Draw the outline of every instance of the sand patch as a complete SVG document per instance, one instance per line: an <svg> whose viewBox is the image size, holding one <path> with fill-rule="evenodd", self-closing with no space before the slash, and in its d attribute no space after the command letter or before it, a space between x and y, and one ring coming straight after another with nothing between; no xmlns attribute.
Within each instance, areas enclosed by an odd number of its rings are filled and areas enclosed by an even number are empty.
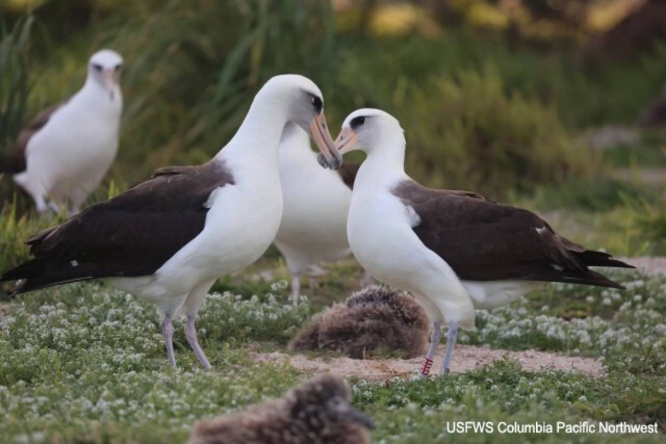
<svg viewBox="0 0 666 444"><path fill-rule="evenodd" d="M451 368L451 373L459 373L478 368L482 366L507 357L518 361L525 371L539 371L543 369L568 371L573 370L593 376L604 376L605 372L601 361L589 358L567 356L533 350L523 351L511 351L472 346L458 345L453 353ZM291 355L280 352L271 353L255 353L256 360L261 362L288 363L299 371L316 373L329 372L345 377L355 376L366 379L381 380L396 377L409 377L413 375L413 370L419 368L423 362L421 357L407 360L397 359L380 359L356 360L344 357L327 358L309 357L298 354ZM445 347L441 346L438 350L432 370L432 374L437 374L442 363Z"/></svg>
<svg viewBox="0 0 666 444"><path fill-rule="evenodd" d="M638 257L626 258L626 262L646 272L654 274L666 274L666 257L658 257Z"/></svg>

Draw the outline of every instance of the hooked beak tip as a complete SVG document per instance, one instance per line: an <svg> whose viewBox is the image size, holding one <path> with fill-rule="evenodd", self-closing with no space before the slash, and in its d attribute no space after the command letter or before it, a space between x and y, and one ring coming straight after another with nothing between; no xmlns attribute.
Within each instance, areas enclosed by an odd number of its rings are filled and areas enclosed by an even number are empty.
<svg viewBox="0 0 666 444"><path fill-rule="evenodd" d="M342 157L335 147L334 143L330 136L326 122L325 116L323 112L316 116L311 125L310 130L312 136L320 150L318 161L323 168L338 169L342 164Z"/></svg>

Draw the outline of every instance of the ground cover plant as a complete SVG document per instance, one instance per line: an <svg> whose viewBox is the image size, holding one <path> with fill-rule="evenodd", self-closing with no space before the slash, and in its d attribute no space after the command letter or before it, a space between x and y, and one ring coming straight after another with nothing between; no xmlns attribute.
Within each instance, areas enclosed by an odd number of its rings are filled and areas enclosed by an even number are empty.
<svg viewBox="0 0 666 444"><path fill-rule="evenodd" d="M215 370L202 372L178 325L175 339L178 367L172 370L165 360L158 318L152 306L138 302L132 296L95 284L74 285L23 296L0 321L0 420L6 442L40 441L141 442L148 440L184 440L194 420L203 416L232 411L267 397L278 396L304 377L286 365L254 361L252 350L284 350L288 340L316 311L305 299L296 307L289 301L286 285L281 281L268 293L249 297L227 293L210 295L200 313L199 333ZM535 349L602 359L607 375L600 377L573 372L523 371L517 362L505 360L469 372L428 380L394 378L383 382L356 378L351 381L355 404L374 417L378 425L372 436L378 442L432 442L445 438L463 442L491 440L490 435L454 434L446 430L447 422L473 420L513 423L603 421L666 425L666 278L628 272L612 275L628 288L624 291L556 285L505 308L477 314L477 332L461 334L460 342L516 350ZM624 435L565 435L588 442L623 442ZM510 435L492 435L492 441L509 442ZM643 442L659 442L664 436L642 436ZM528 435L534 438L556 438L552 435Z"/></svg>
<svg viewBox="0 0 666 444"><path fill-rule="evenodd" d="M59 101L77 89L85 77L81 62L102 45L120 50L127 62L122 81L125 109L119 157L105 186L90 199L92 203L116 194L164 165L204 163L233 134L261 83L278 72L295 71L311 76L323 89L332 134L351 110L365 106L384 108L400 119L408 137L407 171L427 186L478 190L493 198L532 209L546 218L556 231L593 249L605 249L617 256L666 255L666 137L660 129L634 130L638 136L593 150L585 140L603 125L633 126L647 104L657 96L666 77L663 43L633 59L582 69L575 46L554 43L546 49L461 27L446 28L436 39L414 32L398 37L376 38L357 31L347 32L326 2L144 1L101 2L81 28L37 9L34 21L24 18L14 26L0 22L0 61L12 61L0 74L0 86L15 95L0 95L1 154L7 154L18 127L44 106ZM0 442L183 442L197 418L236 410L282 393L309 376L283 364L257 361L256 353L286 352L286 344L313 315L359 288L363 271L350 259L328 267L329 274L303 285L305 296L294 307L287 288L288 271L275 249L240 275L221 277L199 313L198 332L214 371L202 371L177 322L175 336L177 368L168 367L155 308L98 283L73 284L9 299L10 285L0 288ZM666 431L666 277L629 271L610 275L628 288L622 291L555 284L509 306L477 315L477 331L460 334L460 343L509 350L536 350L602 360L604 376L547 370L528 372L509 359L441 379L387 378L381 381L352 377L353 403L376 419L373 442L516 442L516 434L458 433L449 429L455 421L485 421L524 424L566 422L658 424L660 435L524 434L520 440L546 442L662 442ZM28 258L26 237L64 219L65 215L38 217L29 211L31 205L6 177L0 177L0 273ZM44 7L68 9L53 0Z"/></svg>

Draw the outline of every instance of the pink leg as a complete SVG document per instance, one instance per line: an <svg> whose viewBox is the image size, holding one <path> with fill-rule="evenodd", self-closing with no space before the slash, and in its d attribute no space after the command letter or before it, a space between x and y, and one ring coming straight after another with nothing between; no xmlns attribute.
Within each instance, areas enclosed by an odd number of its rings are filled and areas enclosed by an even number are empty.
<svg viewBox="0 0 666 444"><path fill-rule="evenodd" d="M431 338L431 343L429 349L427 353L422 367L420 370L421 376L425 377L429 375L433 363L433 359L441 338L441 326L439 322L433 322L433 328Z"/></svg>
<svg viewBox="0 0 666 444"><path fill-rule="evenodd" d="M172 322L171 315L169 314L164 317L162 324L162 333L164 337L166 344L167 351L170 364L174 367L176 366L175 355L173 345L173 339L174 328Z"/></svg>
<svg viewBox="0 0 666 444"><path fill-rule="evenodd" d="M186 338L191 347L206 370L210 370L211 366L207 358L204 353L199 344L195 327L195 315L187 315L187 322L184 329Z"/></svg>

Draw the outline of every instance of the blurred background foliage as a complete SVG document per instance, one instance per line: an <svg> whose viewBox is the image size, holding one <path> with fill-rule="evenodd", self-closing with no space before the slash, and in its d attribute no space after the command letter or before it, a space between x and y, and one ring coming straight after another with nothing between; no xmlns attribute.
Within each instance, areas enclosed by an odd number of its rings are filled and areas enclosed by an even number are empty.
<svg viewBox="0 0 666 444"><path fill-rule="evenodd" d="M256 91L270 76L294 71L312 77L324 91L329 122L334 133L348 112L360 107L381 107L400 119L408 140L408 173L431 186L470 189L546 212L579 211L622 218L621 233L609 246L628 253L664 252L664 192L665 144L658 117L653 128L636 128L636 124L658 98L666 76L666 2L639 0L332 0L4 0L0 5L0 153L9 154L15 133L41 108L72 94L83 82L87 57L101 47L114 48L127 59L122 81L125 104L120 153L109 179L117 190L145 178L159 166L204 162L224 145L240 123ZM569 227L578 241L598 241L600 222L586 223L580 234L573 223ZM5 177L0 192L7 202L25 200ZM20 241L19 230L5 230L15 243ZM629 240L629 235L647 236L648 242ZM7 205L3 215L21 212ZM100 191L95 199L105 198L109 192ZM23 224L41 224L26 217Z"/></svg>

